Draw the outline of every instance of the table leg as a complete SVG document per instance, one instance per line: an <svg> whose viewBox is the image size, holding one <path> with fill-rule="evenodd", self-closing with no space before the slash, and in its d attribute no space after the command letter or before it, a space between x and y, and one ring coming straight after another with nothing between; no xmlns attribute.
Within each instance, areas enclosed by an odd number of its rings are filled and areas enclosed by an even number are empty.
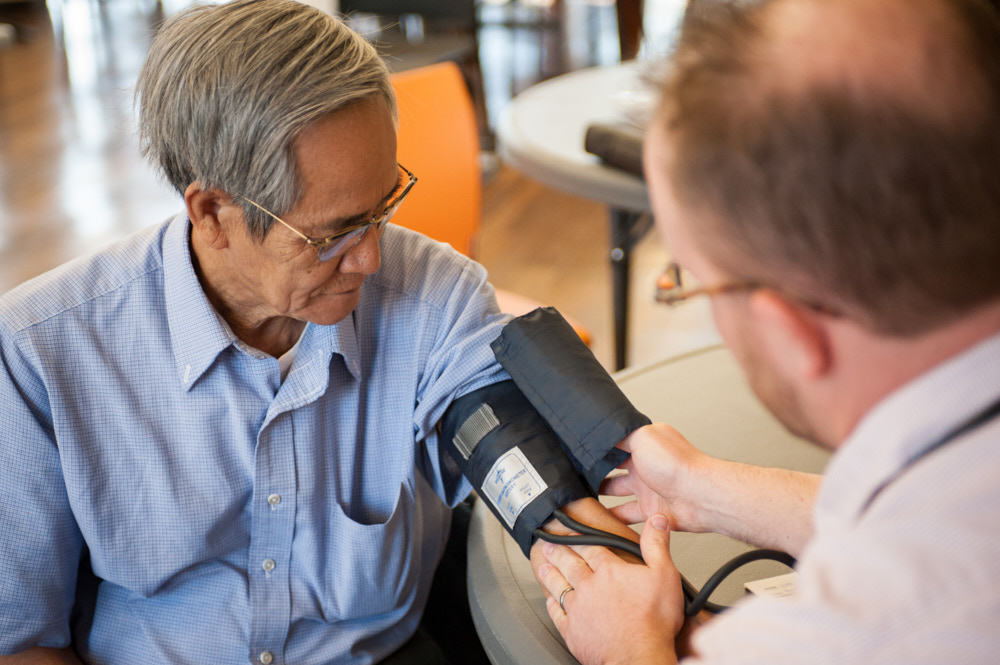
<svg viewBox="0 0 1000 665"><path fill-rule="evenodd" d="M642 38L643 0L618 0L616 4L619 32L621 61L634 59L638 53Z"/></svg>
<svg viewBox="0 0 1000 665"><path fill-rule="evenodd" d="M612 270L613 288L615 367L616 372L626 366L628 315L628 296L630 276L630 264L631 250L651 226L651 218L644 213L612 208L610 212L611 248L610 257Z"/></svg>

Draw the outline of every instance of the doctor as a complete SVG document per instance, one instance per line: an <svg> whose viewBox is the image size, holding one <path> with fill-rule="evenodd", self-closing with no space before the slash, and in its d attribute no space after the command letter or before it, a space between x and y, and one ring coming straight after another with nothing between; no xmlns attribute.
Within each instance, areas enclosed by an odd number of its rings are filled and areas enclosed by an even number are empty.
<svg viewBox="0 0 1000 665"><path fill-rule="evenodd" d="M761 546L780 547L798 557L799 590L791 599L751 599L695 631L690 663L994 663L1000 650L1000 285L1000 28L995 12L982 0L775 0L738 7L723 6L686 26L646 141L646 167L658 229L684 272L660 293L671 305L696 297L710 297L717 326L762 402L792 431L836 452L824 478L709 459L664 423L642 428L619 445L631 453L626 474L605 484L608 494L637 496L616 513L626 522L646 521L641 543L646 565L625 563L603 548L544 545L538 576L550 596L548 610L574 655L585 663L672 664L685 653L674 644L683 623L677 573L668 552L670 530L723 533Z"/></svg>

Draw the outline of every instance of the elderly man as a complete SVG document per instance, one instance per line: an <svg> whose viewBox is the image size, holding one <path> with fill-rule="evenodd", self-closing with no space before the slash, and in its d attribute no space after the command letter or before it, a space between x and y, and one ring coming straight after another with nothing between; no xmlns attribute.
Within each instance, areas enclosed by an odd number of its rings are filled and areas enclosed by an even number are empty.
<svg viewBox="0 0 1000 665"><path fill-rule="evenodd" d="M371 46L329 15L288 0L244 1L189 9L168 21L153 42L137 86L142 148L185 200L185 213L23 285L0 298L0 650L21 662L152 663L440 663L436 647L415 636L448 532L450 510L470 489L440 445L437 425L454 399L507 378L489 347L504 323L483 269L447 247L386 223L417 181L397 160L393 96L386 68ZM596 511L594 498L572 504Z"/></svg>
<svg viewBox="0 0 1000 665"><path fill-rule="evenodd" d="M1000 26L993 11L981 0L775 0L711 13L683 35L646 143L646 165L658 227L678 262L698 281L664 289L661 300L676 302L699 295L710 297L717 326L761 400L794 432L836 452L823 478L708 459L665 424L637 430L620 445L632 453L627 474L606 483L609 494L638 496L617 512L628 522L646 521L641 544L647 565L623 563L607 550L546 545L538 575L550 594L549 613L582 663L676 663L675 636L683 624L677 576L668 551L669 530L715 531L797 555L798 591L792 598L749 600L694 632L692 661L700 663L995 663L1000 649L1000 225Z"/></svg>

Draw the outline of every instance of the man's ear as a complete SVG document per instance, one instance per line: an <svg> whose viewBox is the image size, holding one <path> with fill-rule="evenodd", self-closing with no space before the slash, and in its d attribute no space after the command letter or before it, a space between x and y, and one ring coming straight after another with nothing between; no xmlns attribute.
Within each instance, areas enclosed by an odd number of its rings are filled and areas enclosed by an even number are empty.
<svg viewBox="0 0 1000 665"><path fill-rule="evenodd" d="M829 372L834 361L833 350L827 328L824 315L773 290L759 289L750 294L750 309L755 320L760 324L759 339L766 345L771 361L781 365L790 375L809 380L821 378Z"/></svg>
<svg viewBox="0 0 1000 665"><path fill-rule="evenodd" d="M209 189L203 189L200 182L196 182L190 184L185 191L184 197L188 214L193 226L193 232L197 234L202 243L214 249L225 249L228 245L228 228L221 222L220 213L224 205L230 204L232 200L229 195L219 190Z"/></svg>

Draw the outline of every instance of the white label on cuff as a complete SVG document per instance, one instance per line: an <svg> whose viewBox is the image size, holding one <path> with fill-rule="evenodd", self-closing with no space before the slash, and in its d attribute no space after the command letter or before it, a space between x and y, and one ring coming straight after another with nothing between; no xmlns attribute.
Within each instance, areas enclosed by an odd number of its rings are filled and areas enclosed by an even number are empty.
<svg viewBox="0 0 1000 665"><path fill-rule="evenodd" d="M794 572L764 579L748 582L744 584L746 590L755 595L777 597L783 597L795 594L797 587L797 582L798 574Z"/></svg>
<svg viewBox="0 0 1000 665"><path fill-rule="evenodd" d="M526 457L518 447L514 447L498 459L492 467L481 489L504 519L508 527L512 529L517 517L530 502L548 487Z"/></svg>

